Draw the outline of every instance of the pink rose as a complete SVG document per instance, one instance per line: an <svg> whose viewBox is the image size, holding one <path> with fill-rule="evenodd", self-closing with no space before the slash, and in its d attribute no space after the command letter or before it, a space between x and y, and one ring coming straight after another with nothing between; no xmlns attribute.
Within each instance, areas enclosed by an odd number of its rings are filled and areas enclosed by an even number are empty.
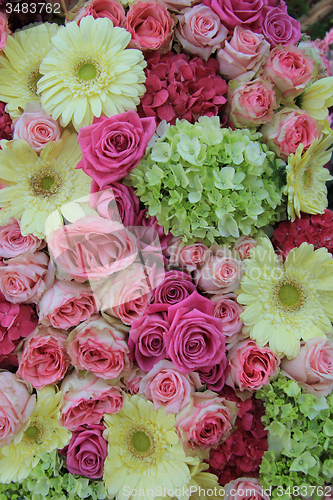
<svg viewBox="0 0 333 500"><path fill-rule="evenodd" d="M79 427L73 431L71 438L66 451L66 468L70 473L80 475L92 479L96 479L101 478L103 474L104 462L107 455L108 446L107 442L103 437L103 432L106 427L102 424L93 424L88 427Z"/></svg>
<svg viewBox="0 0 333 500"><path fill-rule="evenodd" d="M275 154L286 161L289 155L295 152L298 146L302 143L304 147L303 151L307 150L315 139L319 138L319 132L317 122L305 111L298 109L297 110L286 107L282 111L275 113L271 121L262 126L260 130L263 136L263 140Z"/></svg>
<svg viewBox="0 0 333 500"><path fill-rule="evenodd" d="M129 47L143 50L157 50L165 52L171 49L174 26L175 22L165 7L157 2L143 2L139 1L131 5L126 17L126 30L131 34L132 38Z"/></svg>
<svg viewBox="0 0 333 500"><path fill-rule="evenodd" d="M175 304L183 300L196 290L196 288L190 276L184 272L172 270L166 273L163 281L157 286L153 292L154 302L159 303Z"/></svg>
<svg viewBox="0 0 333 500"><path fill-rule="evenodd" d="M126 388L126 392L130 394L131 395L137 394L139 391L140 383L145 374L146 373L142 372L140 368L136 366L132 366L131 372L126 374L123 375L125 375L122 379L124 383Z"/></svg>
<svg viewBox="0 0 333 500"><path fill-rule="evenodd" d="M93 16L94 19L101 18L105 17L111 20L114 26L124 27L125 21L125 11L123 6L120 2L113 0L89 0L79 11L73 20L79 25L82 18L88 16Z"/></svg>
<svg viewBox="0 0 333 500"><path fill-rule="evenodd" d="M270 349L265 347L259 348L253 340L247 339L238 343L232 347L227 356L230 366L230 370L226 384L239 391L250 390L259 390L264 385L269 384L269 377L277 375L280 359L276 359L273 353Z"/></svg>
<svg viewBox="0 0 333 500"><path fill-rule="evenodd" d="M99 280L127 267L134 262L137 252L136 238L120 223L101 218L97 216L86 216L69 225L63 226L52 232L48 244L49 250L56 264L59 278L70 279L80 282L84 282L88 279L94 281Z"/></svg>
<svg viewBox="0 0 333 500"><path fill-rule="evenodd" d="M166 348L167 357L172 360L178 370L182 373L188 373L195 370L222 362L225 357L225 338L220 320L213 317L214 304L208 299L201 296L196 291L184 300L168 308L168 320L170 324L170 328L164 333L164 340Z"/></svg>
<svg viewBox="0 0 333 500"><path fill-rule="evenodd" d="M35 407L36 399L34 395L31 395L27 388L27 384L21 380L20 380L13 374L2 370L0 373L0 447L9 445L17 434L24 429L24 427Z"/></svg>
<svg viewBox="0 0 333 500"><path fill-rule="evenodd" d="M217 13L226 27L231 30L242 24L249 25L258 21L262 9L265 4L265 0L203 0L203 4L209 6L213 11Z"/></svg>
<svg viewBox="0 0 333 500"><path fill-rule="evenodd" d="M206 367L203 367L197 370L196 371L200 378L201 383L206 385L208 389L216 392L220 392L223 388L225 384L230 369L226 356L220 363Z"/></svg>
<svg viewBox="0 0 333 500"><path fill-rule="evenodd" d="M95 315L78 326L69 335L67 341L67 351L73 365L80 370L88 370L97 376L107 380L117 378L123 370L129 371L130 367L130 363L128 357L129 350L127 346L126 335L109 324L99 315Z"/></svg>
<svg viewBox="0 0 333 500"><path fill-rule="evenodd" d="M233 122L234 126L241 128L249 126L253 126L257 127L264 123L270 122L273 116L274 111L278 106L273 83L267 79L257 78L258 79L241 84L235 81L229 82L229 96L228 101L229 119Z"/></svg>
<svg viewBox="0 0 333 500"><path fill-rule="evenodd" d="M172 239L169 244L164 254L169 258L169 266L175 265L181 268L185 268L189 272L195 271L198 267L202 266L210 254L209 250L205 245L201 243L197 243L190 245L184 245L181 237L177 237Z"/></svg>
<svg viewBox="0 0 333 500"><path fill-rule="evenodd" d="M51 325L55 328L66 330L71 327L76 326L83 321L87 320L89 317L98 311L95 297L89 286L85 284L80 284L72 281L68 282L61 280L56 280L54 284L43 296L37 307L40 322L47 327Z"/></svg>
<svg viewBox="0 0 333 500"><path fill-rule="evenodd" d="M90 203L92 207L101 217L122 223L126 226L133 226L140 212L139 201L132 187L124 185L118 182L111 183L104 191L94 192L90 195ZM99 189L95 183L94 188Z"/></svg>
<svg viewBox="0 0 333 500"><path fill-rule="evenodd" d="M31 383L34 388L41 389L47 385L59 382L64 376L70 364L70 360L67 354L65 347L67 336L65 331L53 329L52 327L39 326L32 334L28 336L23 345L23 350L19 355L19 367L17 373L21 378Z"/></svg>
<svg viewBox="0 0 333 500"><path fill-rule="evenodd" d="M291 44L296 45L302 35L300 22L288 15L287 11L283 7L279 6L274 7L268 5L263 8L261 15L260 22L262 33L273 48L280 44L285 45Z"/></svg>
<svg viewBox="0 0 333 500"><path fill-rule="evenodd" d="M297 381L305 391L319 396L320 395L328 396L333 391L333 341L330 339L324 339L320 337L316 337L307 341L306 344L301 346L300 352L296 358L292 360L284 358L281 363L281 370L289 377Z"/></svg>
<svg viewBox="0 0 333 500"><path fill-rule="evenodd" d="M155 411L163 405L167 413L177 413L190 402L190 397L194 392L202 387L198 374L192 373L184 375L178 371L170 361L162 360L157 363L154 366L141 380L139 392L145 395L147 399L153 401Z"/></svg>
<svg viewBox="0 0 333 500"><path fill-rule="evenodd" d="M41 297L46 290L52 286L54 278L54 272L49 257L44 253L38 251L34 253L28 252L23 255L2 262L0 269L0 290L9 302L18 303L38 303Z"/></svg>
<svg viewBox="0 0 333 500"><path fill-rule="evenodd" d="M43 242L33 235L29 234L26 236L22 236L19 223L16 218L10 218L6 225L0 227L0 257L5 258L11 258L16 257L26 252L33 252L40 248L44 246Z"/></svg>
<svg viewBox="0 0 333 500"><path fill-rule="evenodd" d="M251 249L256 247L257 245L257 241L252 238L248 236L243 236L239 238L238 238L234 245L233 250L237 251L241 259L242 260L250 258L250 253Z"/></svg>
<svg viewBox="0 0 333 500"><path fill-rule="evenodd" d="M306 86L314 76L315 70L315 65L313 59L305 55L303 51L292 45L284 47L278 46L271 51L263 69L263 75L270 78L274 84L281 92L284 99L291 97L293 98L302 93Z"/></svg>
<svg viewBox="0 0 333 500"><path fill-rule="evenodd" d="M269 49L269 44L262 35L255 33L249 29L238 25L235 29L232 37L229 42L227 40L224 47L217 52L217 57L220 67L220 73L226 78L230 80L238 77L243 81L248 81L252 79L259 70L260 67L268 57Z"/></svg>
<svg viewBox="0 0 333 500"><path fill-rule="evenodd" d="M85 376L79 376L75 371L66 376L61 385L60 389L62 392L64 401L61 412L62 416L62 424L68 429L73 431L81 425L86 425L97 424L102 421L104 413L117 413L122 409L124 396L119 387L110 385L108 382L90 373Z"/></svg>
<svg viewBox="0 0 333 500"><path fill-rule="evenodd" d="M103 116L99 118L95 118L94 124L81 128L78 135L78 139L82 152L82 159L78 164L76 168L82 168L98 185L102 189L112 183L126 176L140 161L143 157L148 144L154 133L156 126L154 118L150 117L140 118L136 112L132 111L125 112L108 118Z"/></svg>
<svg viewBox="0 0 333 500"><path fill-rule="evenodd" d="M238 304L236 300L237 295L233 293L227 293L229 294L218 295L214 295L210 298L214 304L214 317L220 318L223 326L223 333L228 337L238 333L243 329L243 323L240 318L240 315L243 311L243 307Z"/></svg>
<svg viewBox="0 0 333 500"><path fill-rule="evenodd" d="M7 38L7 37L10 33L10 31L8 27L8 21L7 17L4 13L0 13L0 50L4 50L6 46Z"/></svg>
<svg viewBox="0 0 333 500"><path fill-rule="evenodd" d="M177 16L179 23L175 34L182 46L184 50L192 54L198 55L206 61L217 49L221 47L228 34L228 30L221 22L219 16L212 11L209 7L199 4L186 11Z"/></svg>
<svg viewBox="0 0 333 500"><path fill-rule="evenodd" d="M225 247L215 245L211 247L213 254L206 262L203 267L195 271L194 276L194 280L197 286L198 287L207 293L214 294L228 293L237 290L237 289L245 271L245 266L236 253Z"/></svg>
<svg viewBox="0 0 333 500"><path fill-rule="evenodd" d="M250 478L242 477L232 481L231 481L224 486L225 493L224 500L269 500L269 496L265 495L263 488L260 484L259 480L255 478Z"/></svg>
<svg viewBox="0 0 333 500"><path fill-rule="evenodd" d="M198 392L192 395L190 403L177 414L175 426L180 439L184 447L194 449L198 448L207 449L216 446L224 441L232 431L233 426L237 413L236 403L232 402L220 397L214 392L208 390L204 392Z"/></svg>

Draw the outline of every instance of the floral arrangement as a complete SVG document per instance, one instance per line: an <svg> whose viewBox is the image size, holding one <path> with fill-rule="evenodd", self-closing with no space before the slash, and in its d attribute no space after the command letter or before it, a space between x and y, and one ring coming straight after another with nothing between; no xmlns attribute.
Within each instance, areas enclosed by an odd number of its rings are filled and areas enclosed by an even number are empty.
<svg viewBox="0 0 333 500"><path fill-rule="evenodd" d="M65 500L136 500L256 500L304 498L332 498L333 454L333 215L326 201L333 142L332 118L333 90L331 32L323 40L311 41L288 13L284 0L81 0L75 5L49 1L38 13L34 2L18 0L0 6L0 499Z"/></svg>

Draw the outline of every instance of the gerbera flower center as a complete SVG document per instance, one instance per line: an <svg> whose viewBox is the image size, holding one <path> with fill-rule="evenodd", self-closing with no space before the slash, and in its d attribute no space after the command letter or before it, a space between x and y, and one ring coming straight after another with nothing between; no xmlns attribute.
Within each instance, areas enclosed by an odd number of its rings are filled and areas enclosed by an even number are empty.
<svg viewBox="0 0 333 500"><path fill-rule="evenodd" d="M311 186L312 182L312 175L311 168L309 167L307 167L304 172L303 177L303 182L304 188L308 189Z"/></svg>
<svg viewBox="0 0 333 500"><path fill-rule="evenodd" d="M277 306L285 311L293 312L300 309L305 303L306 294L302 287L299 283L294 280L287 278L283 278L285 279L280 280L274 288L273 293Z"/></svg>
<svg viewBox="0 0 333 500"><path fill-rule="evenodd" d="M128 436L127 443L128 450L133 457L137 458L142 459L151 455L155 452L154 437L150 431L145 426L144 428L135 426L129 434Z"/></svg>
<svg viewBox="0 0 333 500"><path fill-rule="evenodd" d="M35 95L37 96L37 83L38 81L42 76L37 69L28 75L27 80L27 86L30 91Z"/></svg>
<svg viewBox="0 0 333 500"><path fill-rule="evenodd" d="M297 291L297 288L290 284L285 284L280 287L278 294L279 299L282 305L286 307L293 307L298 303L300 298L300 293L298 289Z"/></svg>
<svg viewBox="0 0 333 500"><path fill-rule="evenodd" d="M150 438L146 432L142 431L136 431L132 436L131 441L132 445L136 451L140 453L144 453L148 452L151 447L151 442Z"/></svg>
<svg viewBox="0 0 333 500"><path fill-rule="evenodd" d="M97 74L97 69L95 65L91 63L84 63L78 68L77 73L78 77L83 80L91 80L95 78Z"/></svg>
<svg viewBox="0 0 333 500"><path fill-rule="evenodd" d="M31 188L35 194L40 196L49 197L55 195L59 190L62 184L62 180L58 173L51 168L41 169L35 176L33 176L30 182Z"/></svg>
<svg viewBox="0 0 333 500"><path fill-rule="evenodd" d="M36 439L38 436L40 432L39 428L35 426L29 426L24 433L27 438L32 439Z"/></svg>

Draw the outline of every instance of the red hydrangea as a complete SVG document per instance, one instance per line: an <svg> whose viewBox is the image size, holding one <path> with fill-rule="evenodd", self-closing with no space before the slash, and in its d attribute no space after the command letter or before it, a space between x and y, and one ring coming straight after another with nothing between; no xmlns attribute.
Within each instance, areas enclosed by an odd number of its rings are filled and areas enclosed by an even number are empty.
<svg viewBox="0 0 333 500"><path fill-rule="evenodd" d="M140 117L151 116L156 118L157 123L164 119L173 126L177 119L186 119L193 124L201 115L216 116L226 101L227 84L219 74L219 65L216 59L211 58L206 62L199 57L190 58L184 54L177 54L170 52L163 55L154 52L147 56L146 80L145 85L147 90L140 103L138 113Z"/></svg>
<svg viewBox="0 0 333 500"><path fill-rule="evenodd" d="M309 244L313 244L315 249L325 247L333 255L333 212L327 208L323 214L315 215L302 214L302 218L300 219L296 218L295 222L285 221L280 223L274 231L272 241L275 246L282 255L285 258L294 247L298 247L304 242Z"/></svg>
<svg viewBox="0 0 333 500"><path fill-rule="evenodd" d="M0 139L2 139L11 140L12 138L12 128L11 130L12 121L9 114L5 112L5 108L6 104L2 102L0 102Z"/></svg>

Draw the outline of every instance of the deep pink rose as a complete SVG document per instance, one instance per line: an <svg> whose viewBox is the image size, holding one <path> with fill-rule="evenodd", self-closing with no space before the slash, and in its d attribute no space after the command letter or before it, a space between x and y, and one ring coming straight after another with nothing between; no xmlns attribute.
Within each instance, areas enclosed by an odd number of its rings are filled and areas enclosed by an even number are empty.
<svg viewBox="0 0 333 500"><path fill-rule="evenodd" d="M168 312L168 320L170 324L170 328L164 334L164 340L166 348L167 358L171 359L178 370L182 373L188 373L202 367L208 367L220 362L225 358L225 339L221 322L218 318L213 317L213 313L214 305L212 301L201 296L195 291L188 297L182 301L169 307Z"/></svg>
<svg viewBox="0 0 333 500"><path fill-rule="evenodd" d="M233 250L237 251L241 259L242 260L250 258L250 253L251 249L257 246L257 241L254 239L248 236L243 236L239 238L238 238L233 247Z"/></svg>
<svg viewBox="0 0 333 500"><path fill-rule="evenodd" d="M223 333L228 337L238 333L243 329L243 323L240 318L240 315L243 311L243 307L236 302L237 295L233 293L227 293L229 294L218 295L214 295L210 297L211 301L214 302L214 316L221 319L221 322L223 326Z"/></svg>
<svg viewBox="0 0 333 500"><path fill-rule="evenodd" d="M224 500L269 500L269 496L266 495L263 488L257 478L250 478L242 477L235 480L228 482L224 487L225 493Z"/></svg>
<svg viewBox="0 0 333 500"><path fill-rule="evenodd" d="M132 111L128 111L108 118L103 116L99 118L95 118L94 124L81 128L78 135L78 139L82 152L82 159L78 164L76 168L82 168L99 186L101 190L108 185L124 177L138 164L144 155L147 145L154 133L156 126L154 118L150 117L144 118L140 118L136 112Z"/></svg>
<svg viewBox="0 0 333 500"><path fill-rule="evenodd" d="M1 11L0 16L0 50L4 50L6 46L7 38L7 37L10 33L10 31L8 27L8 21L7 17L4 12L3 14Z"/></svg>
<svg viewBox="0 0 333 500"><path fill-rule="evenodd" d="M38 251L34 253L28 252L23 255L4 261L0 267L0 290L9 302L18 303L38 303L41 297L46 290L52 286L54 278L54 271L49 258L45 253Z"/></svg>
<svg viewBox="0 0 333 500"><path fill-rule="evenodd" d="M129 47L143 50L154 50L167 51L171 49L172 39L174 27L174 21L166 8L157 2L143 2L139 1L131 5L126 17L126 30L131 34L132 38Z"/></svg>
<svg viewBox="0 0 333 500"><path fill-rule="evenodd" d="M169 265L175 265L181 268L185 268L189 272L195 271L197 268L202 266L206 260L210 256L210 252L205 245L201 243L197 243L190 245L184 245L181 237L177 237L172 239L169 244L164 254L169 258Z"/></svg>
<svg viewBox="0 0 333 500"><path fill-rule="evenodd" d="M201 383L206 385L208 389L213 391L218 392L222 390L225 384L230 368L226 356L217 364L208 366L207 368L203 367L197 370L196 371L200 378Z"/></svg>
<svg viewBox="0 0 333 500"><path fill-rule="evenodd" d="M16 377L16 375L6 371L0 371L0 447L6 446L10 444L15 436L23 429L25 424L29 418L34 409L36 401L36 397L29 392L26 383Z"/></svg>
<svg viewBox="0 0 333 500"><path fill-rule="evenodd" d="M253 340L246 339L234 345L228 353L227 357L231 368L226 383L233 388L241 391L248 390L259 390L264 385L269 384L269 377L277 375L280 359L275 357L273 353L270 349L265 347L259 348Z"/></svg>
<svg viewBox="0 0 333 500"><path fill-rule="evenodd" d="M302 143L304 147L303 151L307 150L315 139L319 139L319 127L317 123L306 111L286 107L274 114L271 121L260 128L260 132L263 136L262 140L267 144L269 148L276 153L276 155L287 161L289 155L295 152L298 146Z"/></svg>
<svg viewBox="0 0 333 500"><path fill-rule="evenodd" d="M89 0L79 11L73 20L79 25L82 17L91 16L95 19L105 17L111 20L114 26L124 27L125 21L125 11L123 5L119 2L115 0Z"/></svg>
<svg viewBox="0 0 333 500"><path fill-rule="evenodd" d="M269 51L269 44L261 34L255 33L249 29L238 25L234 31L230 41L226 41L224 47L219 50L217 54L217 59L220 66L220 73L229 80L237 78L243 81L249 81L255 76L263 63L267 59Z"/></svg>
<svg viewBox="0 0 333 500"><path fill-rule="evenodd" d="M269 6L265 6L262 11L259 22L262 30L262 33L273 48L280 44L285 45L291 44L296 45L302 35L300 22L288 15L284 8L279 6L275 7Z"/></svg>
<svg viewBox="0 0 333 500"><path fill-rule="evenodd" d="M166 360L161 360L141 379L139 392L145 395L147 399L153 401L155 411L162 406L164 406L166 413L177 413L190 402L190 396L202 386L198 374L192 373L185 375L179 372L171 362Z"/></svg>
<svg viewBox="0 0 333 500"><path fill-rule="evenodd" d="M65 377L60 388L62 392L64 402L61 411L62 416L61 421L66 428L73 431L81 425L86 425L97 424L102 421L104 413L117 413L122 409L124 397L123 393L118 386L114 386L101 378L97 377L91 373L79 377L76 371L74 371Z"/></svg>
<svg viewBox="0 0 333 500"><path fill-rule="evenodd" d="M236 403L232 402L220 397L214 392L208 390L204 392L198 392L192 395L190 403L179 412L177 416L175 425L181 441L184 447L194 449L198 448L207 449L216 446L225 440L231 432L237 413Z"/></svg>
<svg viewBox="0 0 333 500"><path fill-rule="evenodd" d="M66 459L66 467L70 473L80 475L92 479L96 479L101 478L103 474L104 462L107 455L108 443L103 437L103 432L106 427L102 424L93 424L88 427L79 427L72 432L72 436L67 448Z"/></svg>
<svg viewBox="0 0 333 500"><path fill-rule="evenodd" d="M228 34L228 30L221 22L219 16L212 11L209 7L199 4L182 12L178 17L179 23L175 34L182 46L184 50L192 54L198 55L206 61L217 49L221 47Z"/></svg>
<svg viewBox="0 0 333 500"><path fill-rule="evenodd" d="M226 27L231 30L239 25L245 24L249 25L258 21L262 9L265 4L265 0L203 0L203 4L209 6L213 11L217 13Z"/></svg>
<svg viewBox="0 0 333 500"><path fill-rule="evenodd" d="M43 242L33 235L31 234L24 236L21 233L19 222L14 218L10 218L5 225L0 227L0 257L5 258L11 258L16 257L26 252L33 252L39 248L44 246Z"/></svg>
<svg viewBox="0 0 333 500"><path fill-rule="evenodd" d="M73 279L79 282L84 282L88 280L96 281L106 277L130 265L136 258L137 249L135 237L120 223L93 216L86 216L69 225L63 226L52 232L47 246L57 266L58 277L69 280Z"/></svg>
<svg viewBox="0 0 333 500"><path fill-rule="evenodd" d="M126 226L133 226L140 213L139 200L132 187L124 185L118 182L115 182L106 187L105 190L99 191L95 182L91 187L97 190L90 195L90 203L92 207L101 217L122 223Z"/></svg>
<svg viewBox="0 0 333 500"><path fill-rule="evenodd" d="M171 305L179 302L183 300L196 290L196 288L193 282L191 277L186 273L179 271L172 270L166 273L164 279L161 284L158 285L153 292L154 302L157 303L167 303Z"/></svg>
<svg viewBox="0 0 333 500"><path fill-rule="evenodd" d="M34 388L41 389L47 385L56 383L63 379L70 364L70 360L65 347L67 336L65 331L53 329L52 327L39 326L32 334L28 336L23 345L23 350L19 355L19 367L17 373L21 378L31 383Z"/></svg>
<svg viewBox="0 0 333 500"><path fill-rule="evenodd" d="M322 395L327 396L333 391L333 341L330 339L324 339L320 337L316 337L309 340L300 348L300 352L296 358L292 360L284 358L281 363L281 369L285 374L299 383L305 391L319 396Z"/></svg>
<svg viewBox="0 0 333 500"><path fill-rule="evenodd" d="M54 284L43 296L38 305L38 310L39 320L43 325L65 330L71 327L76 326L83 321L87 320L90 316L98 311L96 299L93 293L88 285L79 283L72 281L55 280Z"/></svg>
<svg viewBox="0 0 333 500"><path fill-rule="evenodd" d="M78 326L69 335L67 341L67 351L73 365L80 370L87 370L91 372L95 375L104 379L115 379L124 371L130 371L130 363L128 357L129 350L127 346L126 335L108 323L99 315L95 315Z"/></svg>

